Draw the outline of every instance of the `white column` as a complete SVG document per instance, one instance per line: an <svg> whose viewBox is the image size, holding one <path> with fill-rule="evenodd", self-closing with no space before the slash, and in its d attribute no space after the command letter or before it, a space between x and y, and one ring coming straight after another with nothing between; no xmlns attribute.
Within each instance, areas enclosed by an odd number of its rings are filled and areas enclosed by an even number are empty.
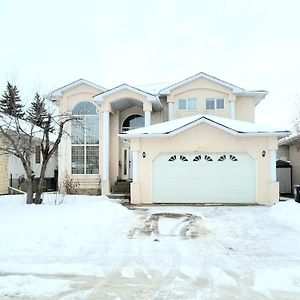
<svg viewBox="0 0 300 300"><path fill-rule="evenodd" d="M145 117L145 126L150 126L151 124L151 111L144 111Z"/></svg>
<svg viewBox="0 0 300 300"><path fill-rule="evenodd" d="M231 100L229 102L229 116L231 119L235 119L235 101Z"/></svg>
<svg viewBox="0 0 300 300"><path fill-rule="evenodd" d="M174 103L172 102L168 102L168 118L169 122L171 120L173 120L173 111Z"/></svg>
<svg viewBox="0 0 300 300"><path fill-rule="evenodd" d="M102 112L102 121L103 119L102 128L102 139L103 137L102 143L103 147L102 160L102 194L104 194L109 193L108 189L109 183L109 129L110 113L109 111L106 111Z"/></svg>
<svg viewBox="0 0 300 300"><path fill-rule="evenodd" d="M276 151L277 150L273 149L271 150L270 151L270 176L271 182L276 182Z"/></svg>
<svg viewBox="0 0 300 300"><path fill-rule="evenodd" d="M132 154L132 163L133 167L132 172L132 178L133 182L138 182L139 180L138 176L139 160L139 151L133 151Z"/></svg>

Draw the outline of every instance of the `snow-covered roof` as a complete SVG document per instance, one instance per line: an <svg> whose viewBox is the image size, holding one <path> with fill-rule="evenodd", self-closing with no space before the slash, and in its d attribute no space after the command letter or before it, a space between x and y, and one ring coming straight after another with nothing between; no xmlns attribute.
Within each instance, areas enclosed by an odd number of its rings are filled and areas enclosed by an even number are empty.
<svg viewBox="0 0 300 300"><path fill-rule="evenodd" d="M300 142L300 133L294 133L290 135L279 140L278 145L280 146L285 145L289 145L293 144L298 143Z"/></svg>
<svg viewBox="0 0 300 300"><path fill-rule="evenodd" d="M162 137L175 135L179 133L195 126L202 123L205 123L237 136L275 136L282 137L286 136L291 132L284 130L280 130L268 127L263 125L226 118L219 117L210 115L205 115L200 114L191 116L174 120L161 123L153 125L128 131L119 135L124 138L145 137Z"/></svg>
<svg viewBox="0 0 300 300"><path fill-rule="evenodd" d="M235 92L242 92L245 90L244 89L229 83L210 75L203 72L201 72L188 78L171 85L165 88L160 91L160 94L169 94L172 90L188 83L197 79L199 79L203 78L216 83L232 90Z"/></svg>
<svg viewBox="0 0 300 300"><path fill-rule="evenodd" d="M104 101L104 97L108 95L116 93L123 90L128 90L142 95L146 97L149 102L151 102L154 110L157 111L161 110L162 107L159 98L155 95L137 88L124 83L125 84L120 85L109 90L107 90L93 97L94 101L100 104Z"/></svg>
<svg viewBox="0 0 300 300"><path fill-rule="evenodd" d="M107 89L101 86L84 79L79 79L75 81L57 89L51 92L48 97L51 100L57 100L57 98L61 97L63 93L67 91L83 84L84 84L99 90L100 91L106 91Z"/></svg>
<svg viewBox="0 0 300 300"><path fill-rule="evenodd" d="M154 95L158 95L161 90L171 85L171 83L161 82L157 83L151 83L142 85L138 85L137 87L142 90L152 94Z"/></svg>
<svg viewBox="0 0 300 300"><path fill-rule="evenodd" d="M159 94L162 95L167 95L171 93L171 91L192 81L203 78L218 84L232 90L234 94L241 96L254 96L256 99L256 104L257 104L262 100L263 100L268 93L267 91L263 90L253 90L249 91L227 82L205 73L201 72L188 78L171 85L161 90L160 90Z"/></svg>

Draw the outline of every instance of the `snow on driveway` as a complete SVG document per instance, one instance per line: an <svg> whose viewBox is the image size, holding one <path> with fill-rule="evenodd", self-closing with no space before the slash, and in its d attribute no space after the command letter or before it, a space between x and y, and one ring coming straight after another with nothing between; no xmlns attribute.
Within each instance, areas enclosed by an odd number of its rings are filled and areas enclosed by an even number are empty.
<svg viewBox="0 0 300 300"><path fill-rule="evenodd" d="M157 206L129 209L104 197L67 196L62 205L53 205L55 198L48 195L43 205L25 205L23 196L0 196L0 299L69 299L100 299L130 299L284 299L300 299L300 205L292 201L281 202L272 207L254 206L238 207Z"/></svg>

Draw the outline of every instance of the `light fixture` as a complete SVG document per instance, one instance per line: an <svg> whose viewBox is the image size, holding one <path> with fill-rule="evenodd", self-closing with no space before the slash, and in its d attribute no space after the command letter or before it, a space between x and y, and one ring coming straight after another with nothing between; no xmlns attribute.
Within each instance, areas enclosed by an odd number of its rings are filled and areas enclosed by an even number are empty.
<svg viewBox="0 0 300 300"><path fill-rule="evenodd" d="M142 157L145 158L146 157L146 153L144 152L142 152Z"/></svg>

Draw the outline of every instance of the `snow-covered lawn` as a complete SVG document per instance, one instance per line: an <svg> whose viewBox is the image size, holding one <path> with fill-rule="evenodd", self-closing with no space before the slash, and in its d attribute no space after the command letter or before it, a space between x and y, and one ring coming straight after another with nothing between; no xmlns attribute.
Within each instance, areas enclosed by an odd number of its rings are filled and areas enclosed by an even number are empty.
<svg viewBox="0 0 300 300"><path fill-rule="evenodd" d="M62 205L54 205L56 196L46 195L42 205L25 205L23 196L0 196L0 299L18 298L23 299L60 299L64 300L77 299L101 299L251 299L300 299L300 205L291 200L279 203L272 207L253 206L237 207L157 206L129 209L105 197L66 196Z"/></svg>

